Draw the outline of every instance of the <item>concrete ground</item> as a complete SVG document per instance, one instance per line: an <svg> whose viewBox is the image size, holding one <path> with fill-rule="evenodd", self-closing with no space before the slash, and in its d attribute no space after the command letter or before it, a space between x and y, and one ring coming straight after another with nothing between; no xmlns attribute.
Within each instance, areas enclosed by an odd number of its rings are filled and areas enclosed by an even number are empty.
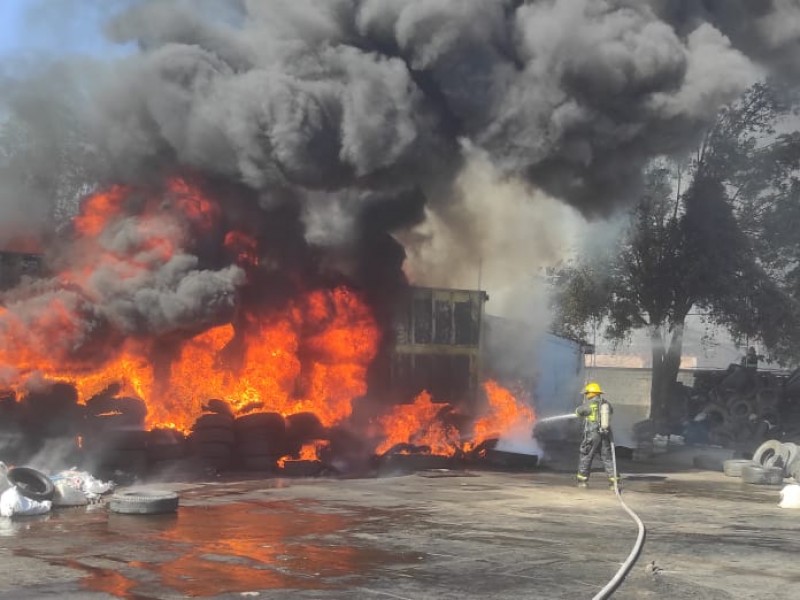
<svg viewBox="0 0 800 600"><path fill-rule="evenodd" d="M49 598L256 598L397 599L590 598L610 579L633 546L637 530L597 473L590 490L576 490L569 472L540 471L529 473L472 472L459 474L431 472L377 479L239 480L157 485L181 493L177 516L126 516L109 513L104 507L58 509L44 516L0 520L0 599ZM733 598L797 598L800 584L800 511L778 509L778 489L746 485L713 472L690 471L671 473L637 473L626 480L624 497L649 528L643 555L614 598L722 599Z"/></svg>

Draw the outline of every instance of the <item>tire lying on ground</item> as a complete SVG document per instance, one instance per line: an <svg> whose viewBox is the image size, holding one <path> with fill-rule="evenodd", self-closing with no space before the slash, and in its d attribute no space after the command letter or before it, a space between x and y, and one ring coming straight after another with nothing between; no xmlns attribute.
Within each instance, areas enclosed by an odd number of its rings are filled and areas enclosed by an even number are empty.
<svg viewBox="0 0 800 600"><path fill-rule="evenodd" d="M108 502L109 510L116 513L125 514L162 514L174 512L178 509L178 495L173 492L163 491L129 490L115 492Z"/></svg>
<svg viewBox="0 0 800 600"><path fill-rule="evenodd" d="M43 473L37 470L26 467L17 467L10 470L7 475L9 482L16 486L19 493L25 497L35 501L44 501L53 499L55 492L55 488L53 482Z"/></svg>
<svg viewBox="0 0 800 600"><path fill-rule="evenodd" d="M760 485L780 485L783 481L783 469L780 467L764 467L753 465L746 465L741 468L742 476L742 481L745 483Z"/></svg>
<svg viewBox="0 0 800 600"><path fill-rule="evenodd" d="M757 465L764 465L767 461L769 459L776 455L780 455L784 452L783 445L779 440L768 440L760 445L753 454L752 461Z"/></svg>
<svg viewBox="0 0 800 600"><path fill-rule="evenodd" d="M723 471L726 476L731 477L742 477L742 469L744 466L755 465L751 460L741 459L731 459L723 462Z"/></svg>

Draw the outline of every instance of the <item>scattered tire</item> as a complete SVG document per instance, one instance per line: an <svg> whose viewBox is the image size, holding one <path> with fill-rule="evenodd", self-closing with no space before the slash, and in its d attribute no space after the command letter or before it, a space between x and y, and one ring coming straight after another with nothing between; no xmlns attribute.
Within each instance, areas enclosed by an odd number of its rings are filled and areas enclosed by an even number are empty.
<svg viewBox="0 0 800 600"><path fill-rule="evenodd" d="M178 507L178 496L175 492L157 491L131 490L127 491L118 491L110 498L108 506L112 512L123 514L162 514L175 512Z"/></svg>
<svg viewBox="0 0 800 600"><path fill-rule="evenodd" d="M731 477L742 477L742 468L745 466L753 465L752 460L740 459L731 459L723 462L723 471L726 476Z"/></svg>
<svg viewBox="0 0 800 600"><path fill-rule="evenodd" d="M783 469L779 467L764 467L753 465L746 465L742 467L742 481L745 483L759 485L780 485L783 481Z"/></svg>
<svg viewBox="0 0 800 600"><path fill-rule="evenodd" d="M775 440L768 440L760 445L753 454L752 461L757 465L764 465L768 459L777 454L780 455L783 450L781 441Z"/></svg>
<svg viewBox="0 0 800 600"><path fill-rule="evenodd" d="M8 471L7 478L11 484L15 485L21 495L35 501L44 501L53 499L55 492L55 488L53 482L43 473L37 470L26 467L17 467Z"/></svg>

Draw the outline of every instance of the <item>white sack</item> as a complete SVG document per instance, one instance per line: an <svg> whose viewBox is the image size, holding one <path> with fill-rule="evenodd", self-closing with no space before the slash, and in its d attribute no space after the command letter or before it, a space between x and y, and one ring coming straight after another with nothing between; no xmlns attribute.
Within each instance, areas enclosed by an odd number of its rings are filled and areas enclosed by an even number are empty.
<svg viewBox="0 0 800 600"><path fill-rule="evenodd" d="M51 501L38 501L32 500L24 496L19 493L16 486L13 486L0 495L0 516L9 517L23 515L37 515L44 514L50 511L52 505Z"/></svg>

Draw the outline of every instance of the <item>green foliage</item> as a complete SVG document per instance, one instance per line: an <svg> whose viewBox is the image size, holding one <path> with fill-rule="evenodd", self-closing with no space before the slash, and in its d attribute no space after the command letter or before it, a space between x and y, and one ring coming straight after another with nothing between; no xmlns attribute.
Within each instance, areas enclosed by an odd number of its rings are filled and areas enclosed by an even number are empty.
<svg viewBox="0 0 800 600"><path fill-rule="evenodd" d="M726 327L736 336L760 339L776 359L795 363L800 355L800 188L800 133L777 134L775 124L790 111L785 95L762 83L752 87L738 102L722 110L714 127L705 135L692 164L690 183L683 193L675 189L676 176L665 165L655 165L646 173L642 194L630 213L627 227L617 244L604 254L585 254L561 272L556 297L556 321L561 331L584 335L587 324L605 323L607 337L618 341L638 329L648 329L653 343L653 407L661 403L661 415L667 412L662 400L675 379L680 361L684 321L691 310L702 310L713 323Z"/></svg>

